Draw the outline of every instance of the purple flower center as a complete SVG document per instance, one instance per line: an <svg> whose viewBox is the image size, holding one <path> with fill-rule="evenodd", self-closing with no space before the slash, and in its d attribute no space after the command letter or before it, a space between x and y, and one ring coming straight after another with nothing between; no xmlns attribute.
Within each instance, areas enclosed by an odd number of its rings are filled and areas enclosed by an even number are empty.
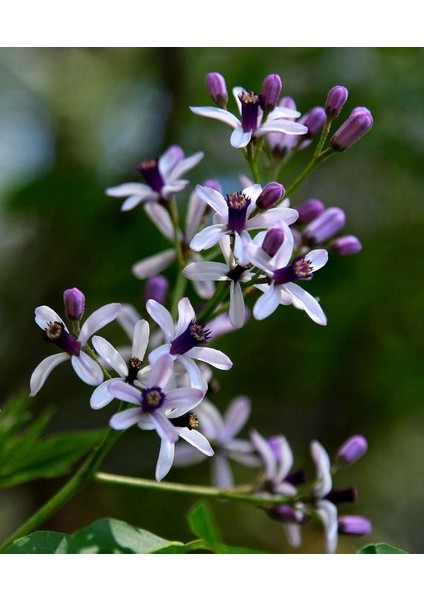
<svg viewBox="0 0 424 600"><path fill-rule="evenodd" d="M276 285L281 285L298 279L305 280L311 279L313 275L313 266L311 261L307 260L305 256L300 256L294 260L292 264L282 268L278 269L274 272L274 281Z"/></svg>
<svg viewBox="0 0 424 600"><path fill-rule="evenodd" d="M136 380L137 376L138 373L142 366L142 360L136 357L133 357L129 360L128 365L128 375L126 379L126 382L132 384Z"/></svg>
<svg viewBox="0 0 424 600"><path fill-rule="evenodd" d="M155 191L160 194L162 189L164 185L164 181L162 176L159 170L158 161L155 159L149 159L138 164L137 169L143 176L149 186Z"/></svg>
<svg viewBox="0 0 424 600"><path fill-rule="evenodd" d="M142 409L146 412L153 412L159 408L163 403L166 397L161 388L157 386L149 388L142 390L142 399L141 403Z"/></svg>
<svg viewBox="0 0 424 600"><path fill-rule="evenodd" d="M231 231L239 233L244 229L246 223L247 209L251 203L251 199L241 192L235 192L227 195L226 199L228 207L228 227Z"/></svg>
<svg viewBox="0 0 424 600"><path fill-rule="evenodd" d="M241 103L241 119L242 127L244 132L248 132L250 131L255 132L257 128L258 116L258 111L260 104L260 97L252 92L245 91L239 95L239 99Z"/></svg>
<svg viewBox="0 0 424 600"><path fill-rule="evenodd" d="M173 354L183 354L197 346L207 344L211 334L210 330L206 329L205 324L194 320L188 325L186 330L174 339L171 344L170 353Z"/></svg>
<svg viewBox="0 0 424 600"><path fill-rule="evenodd" d="M81 343L68 333L63 325L59 322L48 323L47 327L43 333L43 337L47 342L55 344L71 356L79 356L81 348Z"/></svg>

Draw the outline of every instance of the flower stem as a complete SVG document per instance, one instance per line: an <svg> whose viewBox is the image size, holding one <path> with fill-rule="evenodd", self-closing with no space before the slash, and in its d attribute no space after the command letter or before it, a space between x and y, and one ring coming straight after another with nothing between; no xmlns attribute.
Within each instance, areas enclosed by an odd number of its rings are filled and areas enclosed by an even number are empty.
<svg viewBox="0 0 424 600"><path fill-rule="evenodd" d="M207 322L212 317L214 312L216 308L221 302L227 293L228 289L228 285L227 282L221 282L221 284L217 286L215 293L209 300L202 311L198 316L199 321Z"/></svg>

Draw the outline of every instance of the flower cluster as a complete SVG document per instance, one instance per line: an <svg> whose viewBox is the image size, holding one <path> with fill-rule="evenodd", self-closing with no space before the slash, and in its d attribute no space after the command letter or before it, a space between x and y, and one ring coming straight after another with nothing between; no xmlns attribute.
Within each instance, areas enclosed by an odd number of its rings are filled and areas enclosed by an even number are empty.
<svg viewBox="0 0 424 600"><path fill-rule="evenodd" d="M292 545L300 545L302 525L315 516L324 524L326 552L335 552L338 533L368 534L371 524L362 516L339 516L338 503L356 498L355 490L332 490L332 478L337 469L357 460L366 450L365 438L355 435L342 446L333 465L320 442L312 441L311 452L317 475L308 483L305 471L292 471L293 455L285 436L265 437L253 429L248 440L238 437L249 416L252 402L244 395L236 396L222 416L210 399L216 370L231 370L234 361L213 346L218 337L245 326L250 316L261 322L283 305L304 311L316 324L327 325L327 318L319 301L303 287L328 262L330 254L349 255L361 251L361 243L354 235L339 235L347 219L342 207L326 207L319 198L308 198L295 205L289 198L319 162L351 147L373 126L371 112L363 107L356 108L325 145L334 120L338 118L349 95L343 85L330 89L324 107L315 106L301 116L293 99L285 95L281 100L282 80L276 73L266 76L258 93L239 86L232 88L238 114L229 111L226 81L218 72L206 75L206 86L215 106L191 107L191 113L223 122L231 128L230 146L243 152L252 173L241 176L241 187L225 190L217 179L207 179L190 191L182 224L176 199L190 184L183 176L205 157L200 151L186 157L181 147L173 144L158 158L144 160L136 168L144 181L120 184L106 190L107 195L124 199L121 209L126 212L140 205L170 246L151 256L143 256L132 268L133 276L145 281L145 303L142 309L122 303L109 304L98 309L83 323L85 295L75 287L64 292L64 311L69 324L47 305L35 308L35 319L46 341L59 347L61 352L44 359L31 375L30 395L37 395L54 368L69 358L76 375L92 388L89 406L96 411L120 400L108 425L119 432L136 425L141 430L155 430L161 441L155 476L160 482L169 472L173 464L185 467L210 457L214 486L231 489L235 482L230 461L261 470L262 476L251 487L251 497L264 499L262 506L272 518L282 522ZM318 142L310 163L294 182L286 186L279 181L279 171L292 154L310 146L316 138ZM131 338L128 347L117 348L98 331L115 320ZM261 166L268 160L263 173L273 173L267 180L261 177ZM174 267L172 292L170 268Z"/></svg>

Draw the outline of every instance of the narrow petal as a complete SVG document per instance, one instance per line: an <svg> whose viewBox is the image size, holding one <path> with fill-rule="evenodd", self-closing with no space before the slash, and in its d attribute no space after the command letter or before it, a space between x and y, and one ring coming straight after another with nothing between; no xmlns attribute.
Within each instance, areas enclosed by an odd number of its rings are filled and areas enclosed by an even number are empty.
<svg viewBox="0 0 424 600"><path fill-rule="evenodd" d="M221 454L216 454L211 462L212 475L212 479L215 486L221 489L228 489L234 487L234 479L231 468L230 464L227 458Z"/></svg>
<svg viewBox="0 0 424 600"><path fill-rule="evenodd" d="M313 321L320 325L327 325L327 320L326 316L317 300L311 295L298 285L290 282L284 285L284 289L291 295L293 304L297 309L304 310Z"/></svg>
<svg viewBox="0 0 424 600"><path fill-rule="evenodd" d="M185 219L185 226L186 236L189 241L191 240L197 231L201 221L205 213L206 205L204 201L203 202L196 191L191 193L189 200L187 211Z"/></svg>
<svg viewBox="0 0 424 600"><path fill-rule="evenodd" d="M165 389L168 382L173 372L173 368L174 358L168 354L164 354L163 356L160 356L152 366L148 376L148 387L153 387L157 386L163 389Z"/></svg>
<svg viewBox="0 0 424 600"><path fill-rule="evenodd" d="M132 408L120 412L112 416L109 422L110 428L117 430L123 430L127 429L138 422L140 418L141 414L141 408Z"/></svg>
<svg viewBox="0 0 424 600"><path fill-rule="evenodd" d="M47 378L50 374L54 368L71 357L66 352L52 355L46 358L36 367L31 376L30 383L30 396L32 397L37 394L44 384Z"/></svg>
<svg viewBox="0 0 424 600"><path fill-rule="evenodd" d="M111 187L106 189L106 194L113 197L143 196L152 189L147 185L142 183L125 183L117 186Z"/></svg>
<svg viewBox="0 0 424 600"><path fill-rule="evenodd" d="M181 443L176 445L175 450L174 462L174 466L184 467L194 465L199 463L205 460L206 456L202 453L198 452L196 448L192 446L185 443Z"/></svg>
<svg viewBox="0 0 424 600"><path fill-rule="evenodd" d="M110 403L115 397L109 390L109 384L113 381L118 381L118 379L114 379L105 381L96 388L91 396L90 401L90 406L95 410L101 409Z"/></svg>
<svg viewBox="0 0 424 600"><path fill-rule="evenodd" d="M92 343L97 353L114 371L124 378L128 375L128 368L123 358L117 351L107 340L100 336L95 335L92 339Z"/></svg>
<svg viewBox="0 0 424 600"><path fill-rule="evenodd" d="M169 420L160 410L156 410L150 414L150 416L155 425L155 428L159 436L164 440L174 444L178 439L178 431L172 424Z"/></svg>
<svg viewBox="0 0 424 600"><path fill-rule="evenodd" d="M160 173L165 181L169 178L170 174L175 167L184 159L184 152L180 146L176 145L170 145L167 149L160 157L158 161L158 168Z"/></svg>
<svg viewBox="0 0 424 600"><path fill-rule="evenodd" d="M301 546L301 526L296 523L287 523L283 525L288 542L291 546L297 548Z"/></svg>
<svg viewBox="0 0 424 600"><path fill-rule="evenodd" d="M230 438L232 438L239 433L246 423L249 417L251 409L251 402L249 398L245 396L238 396L232 400L224 415L225 431Z"/></svg>
<svg viewBox="0 0 424 600"><path fill-rule="evenodd" d="M275 477L277 481L283 481L288 474L292 467L293 463L293 454L291 449L287 440L284 436L280 436L279 439L279 465Z"/></svg>
<svg viewBox="0 0 424 600"><path fill-rule="evenodd" d="M191 111L199 116L210 118L223 122L233 128L233 129L241 125L241 124L238 118L227 110L216 107L190 107Z"/></svg>
<svg viewBox="0 0 424 600"><path fill-rule="evenodd" d="M133 275L139 279L145 279L157 275L173 263L176 257L176 251L173 249L160 252L145 259L139 261L133 265L132 270Z"/></svg>
<svg viewBox="0 0 424 600"><path fill-rule="evenodd" d="M136 357L143 361L149 341L150 328L149 324L146 320L142 319L135 324L134 330L134 334L132 346L132 357Z"/></svg>
<svg viewBox="0 0 424 600"><path fill-rule="evenodd" d="M174 332L174 323L170 313L166 308L156 301L150 298L146 304L146 309L149 314L153 320L157 323L162 330L164 334L165 341L168 342L172 340L175 337Z"/></svg>
<svg viewBox="0 0 424 600"><path fill-rule="evenodd" d="M245 306L243 294L241 287L239 282L235 282L231 281L230 294L230 302L229 317L231 322L235 328L239 328L243 327L245 320Z"/></svg>
<svg viewBox="0 0 424 600"><path fill-rule="evenodd" d="M174 239L174 228L170 217L168 211L164 207L157 203L145 203L144 210L151 220L161 232L168 240L173 241Z"/></svg>
<svg viewBox="0 0 424 600"><path fill-rule="evenodd" d="M36 308L35 311L35 320L38 326L42 329L46 329L49 324L56 322L60 323L65 327L66 331L68 331L62 319L54 310L47 306L43 305Z"/></svg>
<svg viewBox="0 0 424 600"><path fill-rule="evenodd" d="M262 124L255 134L257 136L263 135L267 133L273 132L277 132L284 133L292 135L303 135L307 133L308 129L303 125L296 122L284 119L272 119Z"/></svg>
<svg viewBox="0 0 424 600"><path fill-rule="evenodd" d="M301 112L285 107L281 106L277 106L270 112L267 118L267 121L278 119L295 119L301 116Z"/></svg>
<svg viewBox="0 0 424 600"><path fill-rule="evenodd" d="M330 492L332 487L331 464L328 454L322 445L317 440L313 440L310 445L311 455L316 467L316 474L317 482L314 487L314 493L317 497L321 498L325 496Z"/></svg>
<svg viewBox="0 0 424 600"><path fill-rule="evenodd" d="M175 328L175 337L177 337L186 330L189 325L196 318L195 312L188 298L184 296L178 303L178 320L177 324Z"/></svg>
<svg viewBox="0 0 424 600"><path fill-rule="evenodd" d="M182 365L184 369L187 373L192 387L204 391L207 389L207 382L205 381L199 368L191 358L185 355L177 355L177 362Z"/></svg>
<svg viewBox="0 0 424 600"><path fill-rule="evenodd" d="M305 256L306 260L310 261L313 266L313 270L316 271L323 267L327 263L328 259L328 254L327 250L323 249L317 249L311 251Z"/></svg>
<svg viewBox="0 0 424 600"><path fill-rule="evenodd" d="M207 203L210 207L224 219L226 219L228 215L228 206L226 201L223 195L218 191L212 188L206 186L196 185L196 191L200 199Z"/></svg>
<svg viewBox="0 0 424 600"><path fill-rule="evenodd" d="M224 429L224 423L221 415L216 407L209 400L205 399L201 404L197 412L199 423L201 429L208 439L214 440L218 440L221 433Z"/></svg>
<svg viewBox="0 0 424 600"><path fill-rule="evenodd" d="M185 173L193 168L202 160L204 156L203 152L200 151L178 162L175 166L170 174L169 179L171 183L179 179Z"/></svg>
<svg viewBox="0 0 424 600"><path fill-rule="evenodd" d="M159 346L149 353L149 361L152 366L158 359L160 357L164 355L169 355L170 353L171 344L167 343L160 346ZM149 373L151 369L152 368L150 368Z"/></svg>
<svg viewBox="0 0 424 600"><path fill-rule="evenodd" d="M336 552L338 539L338 527L337 516L338 514L337 507L328 500L323 500L317 503L317 509L316 511L322 522L324 527L325 549L327 554L333 554Z"/></svg>
<svg viewBox="0 0 424 600"><path fill-rule="evenodd" d="M274 259L275 267L276 269L284 267L288 264L293 253L294 244L294 240L292 232L290 228L287 224L280 223L284 232L284 238L283 242Z"/></svg>
<svg viewBox="0 0 424 600"><path fill-rule="evenodd" d="M298 218L298 211L292 208L282 207L275 208L272 208L248 220L246 227L248 230L253 229L266 229L275 226L278 221L282 221L289 225L294 223Z"/></svg>
<svg viewBox="0 0 424 600"><path fill-rule="evenodd" d="M233 148L243 148L248 145L252 137L252 131L246 131L248 132L243 131L242 127L240 126L233 131L230 137L230 143Z"/></svg>
<svg viewBox="0 0 424 600"><path fill-rule="evenodd" d="M141 318L139 312L135 308L135 307L129 304L122 304L121 309L117 317L117 320L126 333L130 339L132 339L135 325L137 321Z"/></svg>
<svg viewBox="0 0 424 600"><path fill-rule="evenodd" d="M81 329L78 341L84 346L87 342L90 336L106 325L113 321L119 314L121 307L121 303L110 303L93 312L89 318L85 322Z"/></svg>
<svg viewBox="0 0 424 600"><path fill-rule="evenodd" d="M202 435L198 430L186 428L177 428L180 437L186 441L191 445L207 456L214 456L214 451L209 442L204 435Z"/></svg>
<svg viewBox="0 0 424 600"><path fill-rule="evenodd" d="M155 477L158 482L162 480L169 472L172 466L174 459L175 448L175 444L170 442L167 440L162 439L161 441L160 450L156 467Z"/></svg>
<svg viewBox="0 0 424 600"><path fill-rule="evenodd" d="M254 445L261 457L263 462L265 472L265 476L267 480L272 480L275 476L277 466L276 459L275 455L272 450L266 439L255 430L252 430L250 433L251 438Z"/></svg>
<svg viewBox="0 0 424 600"><path fill-rule="evenodd" d="M185 356L198 360L204 361L212 366L221 370L227 370L232 369L233 363L228 356L221 351L213 348L205 347L195 347L185 353Z"/></svg>
<svg viewBox="0 0 424 600"><path fill-rule="evenodd" d="M103 380L103 372L99 364L84 352L82 350L78 356L71 356L71 362L74 370L80 379L89 385L98 386Z"/></svg>
<svg viewBox="0 0 424 600"><path fill-rule="evenodd" d="M126 402L140 406L141 400L141 394L140 390L133 386L123 381L115 379L109 382L109 390L111 394L113 394L114 398L117 398Z"/></svg>
<svg viewBox="0 0 424 600"><path fill-rule="evenodd" d="M138 195L134 195L130 196L125 200L121 206L121 211L130 211L142 202L142 200L150 196L152 192L148 192L142 196Z"/></svg>
<svg viewBox="0 0 424 600"><path fill-rule="evenodd" d="M259 297L254 306L253 310L253 314L254 318L258 320L262 320L266 318L272 314L277 308L280 303L280 296L277 289L274 285L270 285L267 290L263 295Z"/></svg>
<svg viewBox="0 0 424 600"><path fill-rule="evenodd" d="M207 227L195 235L190 243L190 248L197 252L208 249L212 247L219 242L221 238L225 233L227 229L226 225L222 224L218 224L216 225L212 225Z"/></svg>
<svg viewBox="0 0 424 600"><path fill-rule="evenodd" d="M193 286L195 290L197 295L201 298L205 300L211 298L214 294L216 289L214 283L209 281L193 281Z"/></svg>
<svg viewBox="0 0 424 600"><path fill-rule="evenodd" d="M166 409L174 409L169 418L175 418L188 412L198 405L202 400L204 396L203 390L189 387L191 388L180 388L167 392L165 403Z"/></svg>
<svg viewBox="0 0 424 600"><path fill-rule="evenodd" d="M190 280L199 281L222 281L227 280L228 268L227 264L210 261L203 261L199 262L195 262L188 265L183 269L182 274Z"/></svg>

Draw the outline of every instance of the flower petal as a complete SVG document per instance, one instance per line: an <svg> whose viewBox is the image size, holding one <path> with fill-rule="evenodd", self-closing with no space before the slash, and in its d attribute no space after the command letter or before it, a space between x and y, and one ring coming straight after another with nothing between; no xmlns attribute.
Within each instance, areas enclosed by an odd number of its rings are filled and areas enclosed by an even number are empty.
<svg viewBox="0 0 424 600"><path fill-rule="evenodd" d="M208 456L214 456L214 451L206 437L196 430L185 427L183 428L178 428L179 436L190 444L204 454Z"/></svg>
<svg viewBox="0 0 424 600"><path fill-rule="evenodd" d="M110 303L94 311L86 321L82 327L78 340L83 346L85 345L91 335L92 335L100 329L114 320L120 312L121 307L121 303Z"/></svg>
<svg viewBox="0 0 424 600"><path fill-rule="evenodd" d="M103 372L99 364L84 352L82 350L78 356L71 356L71 362L74 370L80 379L89 385L98 386L103 380Z"/></svg>
<svg viewBox="0 0 424 600"><path fill-rule="evenodd" d="M181 444L177 444L175 448L174 465L175 466L183 467L197 464L205 460L206 456L202 453L198 452L196 448L187 444L183 443Z"/></svg>
<svg viewBox="0 0 424 600"><path fill-rule="evenodd" d="M117 317L117 320L128 336L131 340L133 337L134 327L137 321L141 318L138 312L135 307L130 304L122 304L121 309Z"/></svg>
<svg viewBox="0 0 424 600"><path fill-rule="evenodd" d="M174 358L168 354L164 354L158 358L152 366L147 379L148 383L147 387L154 387L156 386L165 389L168 382L173 372L173 368Z"/></svg>
<svg viewBox="0 0 424 600"><path fill-rule="evenodd" d="M293 454L289 444L285 436L279 436L278 439L279 446L278 453L279 459L278 463L279 463L276 474L275 479L278 481L283 481L288 474L293 464Z"/></svg>
<svg viewBox="0 0 424 600"><path fill-rule="evenodd" d="M138 196L143 197L147 192L151 192L151 188L145 184L132 182L128 183L121 184L117 186L111 187L106 189L106 194L113 197L119 197Z"/></svg>
<svg viewBox="0 0 424 600"><path fill-rule="evenodd" d="M140 390L133 386L121 380L115 379L108 382L109 384L109 391L115 398L140 406L141 400L141 394Z"/></svg>
<svg viewBox="0 0 424 600"><path fill-rule="evenodd" d="M204 399L197 412L200 428L208 439L215 440L219 440L220 436L224 429L224 422L220 413L213 403L206 399Z"/></svg>
<svg viewBox="0 0 424 600"><path fill-rule="evenodd" d="M190 194L187 211L185 219L185 226L186 236L189 241L193 238L205 213L206 205L204 201L202 201L196 190Z"/></svg>
<svg viewBox="0 0 424 600"><path fill-rule="evenodd" d="M195 281L222 281L227 280L228 268L227 264L210 261L201 261L197 262L191 263L182 270L182 274L189 279Z"/></svg>
<svg viewBox="0 0 424 600"><path fill-rule="evenodd" d="M293 304L297 308L305 311L312 320L318 324L323 325L327 325L327 320L326 316L317 300L311 295L298 285L291 282L284 285L284 289L291 295Z"/></svg>
<svg viewBox="0 0 424 600"><path fill-rule="evenodd" d="M185 355L178 355L176 361L182 365L184 369L187 373L192 387L206 392L207 386L207 382L205 381L199 368L194 361L194 360L184 354Z"/></svg>
<svg viewBox="0 0 424 600"><path fill-rule="evenodd" d="M277 467L276 457L271 447L265 438L255 430L251 430L250 435L253 443L257 451L260 455L262 459L265 472L265 476L267 480L272 480L274 479Z"/></svg>
<svg viewBox="0 0 424 600"><path fill-rule="evenodd" d="M170 442L167 440L162 439L161 441L160 450L156 467L155 476L158 482L162 480L169 472L172 466L174 459L175 448L175 444Z"/></svg>
<svg viewBox="0 0 424 600"><path fill-rule="evenodd" d="M153 299L149 299L146 304L146 309L149 314L153 320L157 323L162 330L164 334L165 341L168 342L172 340L175 337L174 332L174 323L170 313L166 308L159 303Z"/></svg>
<svg viewBox="0 0 424 600"><path fill-rule="evenodd" d="M92 343L96 351L103 360L116 372L122 377L125 378L128 374L128 368L123 358L117 351L107 340L100 336L95 335L92 339Z"/></svg>
<svg viewBox="0 0 424 600"><path fill-rule="evenodd" d="M151 220L161 232L168 240L173 241L174 239L174 228L170 216L168 212L164 207L157 203L145 203L144 210Z"/></svg>
<svg viewBox="0 0 424 600"><path fill-rule="evenodd" d="M266 229L275 226L278 221L282 221L289 225L294 223L298 218L298 211L292 208L282 207L275 207L277 208L272 208L248 220L246 224L246 229Z"/></svg>
<svg viewBox="0 0 424 600"><path fill-rule="evenodd" d="M180 388L167 392L164 406L168 409L173 409L173 412L169 416L169 418L175 418L183 415L191 410L201 402L204 396L203 390L189 387L191 388Z"/></svg>
<svg viewBox="0 0 424 600"><path fill-rule="evenodd" d="M323 500L317 503L317 508L316 512L322 521L324 527L325 547L326 553L333 554L336 552L338 539L338 526L337 515L338 513L337 508L334 504L327 500Z"/></svg>
<svg viewBox="0 0 424 600"><path fill-rule="evenodd" d="M225 109L221 109L217 107L190 107L191 111L199 116L210 118L223 122L233 128L233 129L241 125L239 119L234 115Z"/></svg>
<svg viewBox="0 0 424 600"><path fill-rule="evenodd" d="M222 219L227 219L228 215L228 205L223 195L219 191L214 189L207 186L197 185L196 187L196 191L200 199L207 203Z"/></svg>
<svg viewBox="0 0 424 600"><path fill-rule="evenodd" d="M215 486L221 489L226 489L234 487L234 479L231 467L229 462L227 458L221 454L216 454L211 462L212 475L212 479Z"/></svg>
<svg viewBox="0 0 424 600"><path fill-rule="evenodd" d="M232 438L239 433L246 423L249 417L251 409L251 402L249 398L245 396L237 396L232 401L224 414L224 423L226 434L231 438Z"/></svg>
<svg viewBox="0 0 424 600"><path fill-rule="evenodd" d="M243 294L241 287L239 282L235 282L231 281L230 286L230 302L229 317L231 322L235 328L239 328L243 327L245 320L245 306Z"/></svg>
<svg viewBox="0 0 424 600"><path fill-rule="evenodd" d="M301 114L299 111L282 106L277 106L268 114L267 121L278 119L295 119L301 116Z"/></svg>
<svg viewBox="0 0 424 600"><path fill-rule="evenodd" d="M327 250L323 249L316 249L308 253L305 257L305 259L311 262L313 267L313 271L316 271L323 267L328 261L328 254Z"/></svg>
<svg viewBox="0 0 424 600"><path fill-rule="evenodd" d="M134 328L134 334L132 346L132 356L143 360L146 352L149 341L149 337L150 329L149 323L145 320L141 318L136 324Z"/></svg>
<svg viewBox="0 0 424 600"><path fill-rule="evenodd" d="M178 431L172 424L169 420L160 410L157 410L151 413L150 412L150 417L154 423L156 431L161 438L162 439L171 443L175 443L178 439Z"/></svg>
<svg viewBox="0 0 424 600"><path fill-rule="evenodd" d="M198 360L204 361L212 366L221 370L227 370L232 369L233 363L228 356L221 351L213 348L205 347L195 347L185 353L185 356Z"/></svg>
<svg viewBox="0 0 424 600"><path fill-rule="evenodd" d="M310 445L311 455L316 467L316 474L317 482L314 487L314 493L317 497L322 498L330 492L332 487L331 462L327 452L321 444L317 441L313 440Z"/></svg>
<svg viewBox="0 0 424 600"><path fill-rule="evenodd" d="M176 165L184 159L184 152L180 146L175 144L168 147L166 151L159 157L158 164L158 168L161 175L164 180L168 179L172 170L176 167Z"/></svg>
<svg viewBox="0 0 424 600"><path fill-rule="evenodd" d="M262 320L266 318L272 314L277 308L280 303L280 295L278 289L274 285L270 285L263 295L259 297L254 306L253 310L253 314L254 318L258 320Z"/></svg>
<svg viewBox="0 0 424 600"><path fill-rule="evenodd" d="M195 320L196 315L190 301L187 297L183 297L178 303L178 320L177 324L175 328L175 337L177 337L184 332L193 320Z"/></svg>
<svg viewBox="0 0 424 600"><path fill-rule="evenodd" d="M158 274L168 267L176 259L176 252L173 248L169 250L166 250L139 261L133 265L132 270L133 275L139 279L145 279Z"/></svg>
<svg viewBox="0 0 424 600"><path fill-rule="evenodd" d="M308 132L308 128L301 124L287 119L274 119L264 122L257 131L255 135L258 136L268 133L273 132L277 132L284 133L292 135L303 135Z"/></svg>
<svg viewBox="0 0 424 600"><path fill-rule="evenodd" d="M41 329L45 330L51 322L52 323L57 322L61 324L65 327L66 331L68 331L63 321L59 315L55 311L49 307L45 305L35 308L35 320L37 324Z"/></svg>
<svg viewBox="0 0 424 600"><path fill-rule="evenodd" d="M47 378L54 368L71 357L65 352L61 353L55 354L46 358L36 367L31 376L30 383L30 394L31 398L37 394L44 384Z"/></svg>
<svg viewBox="0 0 424 600"><path fill-rule="evenodd" d="M235 128L232 133L230 137L230 143L233 148L243 148L248 145L252 137L252 131L245 132L241 126Z"/></svg>
<svg viewBox="0 0 424 600"><path fill-rule="evenodd" d="M109 385L111 381L116 381L120 380L116 378L114 379L105 381L96 388L91 396L90 401L90 406L95 410L101 409L110 403L115 397L109 390Z"/></svg>
<svg viewBox="0 0 424 600"><path fill-rule="evenodd" d="M177 163L170 174L169 179L170 182L173 182L179 179L185 173L193 168L203 159L204 155L203 151L199 151L189 157L185 158Z"/></svg>
<svg viewBox="0 0 424 600"><path fill-rule="evenodd" d="M141 408L132 408L120 412L112 416L109 422L110 428L117 430L123 430L127 429L138 422L140 418L141 414Z"/></svg>

